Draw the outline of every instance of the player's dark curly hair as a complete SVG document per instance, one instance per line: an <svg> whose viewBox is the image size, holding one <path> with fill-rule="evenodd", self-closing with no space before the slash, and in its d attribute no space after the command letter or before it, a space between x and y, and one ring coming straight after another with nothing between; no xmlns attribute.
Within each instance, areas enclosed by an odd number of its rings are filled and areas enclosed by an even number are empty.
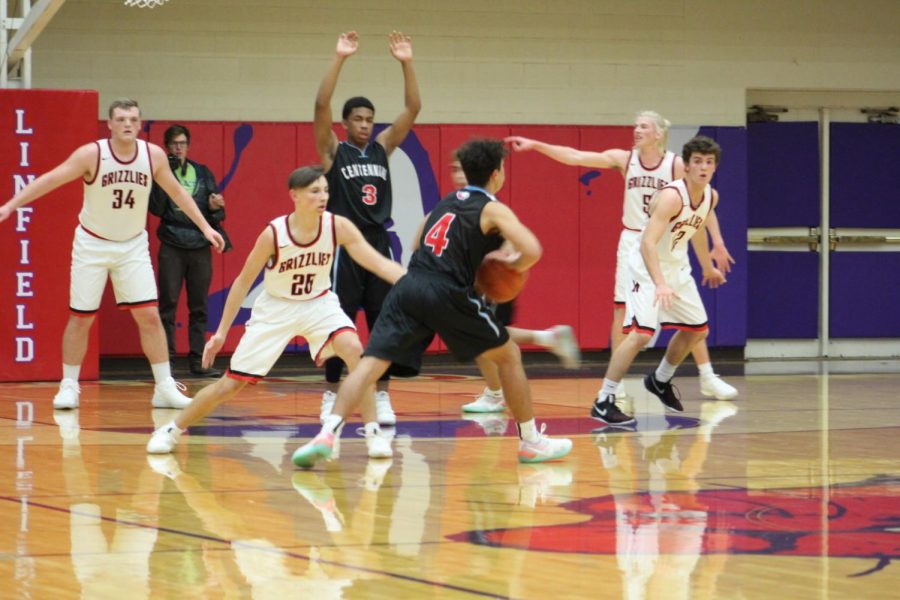
<svg viewBox="0 0 900 600"><path fill-rule="evenodd" d="M319 165L311 165L295 169L290 175L288 181L288 189L290 190L306 188L318 179L324 175L324 169Z"/></svg>
<svg viewBox="0 0 900 600"><path fill-rule="evenodd" d="M344 104L342 112L342 119L346 120L349 116L352 110L359 107L368 108L374 112L375 112L374 106L368 98L360 96L349 98Z"/></svg>
<svg viewBox="0 0 900 600"><path fill-rule="evenodd" d="M692 154L709 155L714 155L716 164L720 163L722 150L718 143L710 137L699 135L694 137L684 144L682 154L682 158L685 164L689 163Z"/></svg>
<svg viewBox="0 0 900 600"><path fill-rule="evenodd" d="M493 172L501 168L504 159L507 155L507 149L501 140L493 139L473 139L460 146L455 152L456 157L459 161L467 180L470 185L484 187L488 182Z"/></svg>

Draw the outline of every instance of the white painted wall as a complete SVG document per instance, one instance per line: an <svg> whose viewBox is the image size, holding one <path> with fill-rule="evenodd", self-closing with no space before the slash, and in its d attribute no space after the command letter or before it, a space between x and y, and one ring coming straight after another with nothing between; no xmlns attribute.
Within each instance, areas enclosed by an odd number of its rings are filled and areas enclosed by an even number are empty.
<svg viewBox="0 0 900 600"><path fill-rule="evenodd" d="M877 97L900 104L900 0L757 0L753 2L728 0L416 0L329 0L174 0L154 10L123 7L122 0L68 0L34 45L33 88L99 89L103 108L114 97L125 95L139 99L148 118L231 120L311 120L314 94L341 30L357 29L361 36L361 50L345 67L335 98L336 105L349 95L367 94L386 119L394 116L402 103L401 70L388 53L386 35L393 28L412 35L424 105L419 123L497 123L604 124L630 123L636 110L650 107L666 115L673 123L744 124L748 95L770 99L785 90L840 91L868 100L863 91L880 92Z"/></svg>

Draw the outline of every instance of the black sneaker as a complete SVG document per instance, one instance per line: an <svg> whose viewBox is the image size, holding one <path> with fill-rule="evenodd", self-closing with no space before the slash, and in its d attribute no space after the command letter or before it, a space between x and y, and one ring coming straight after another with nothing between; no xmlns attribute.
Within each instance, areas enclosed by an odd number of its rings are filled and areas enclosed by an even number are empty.
<svg viewBox="0 0 900 600"><path fill-rule="evenodd" d="M591 418L602 422L612 426L624 426L633 425L635 421L634 417L625 414L615 405L615 396L610 394L605 401L601 402L599 398L594 402L590 413Z"/></svg>
<svg viewBox="0 0 900 600"><path fill-rule="evenodd" d="M679 413L684 411L678 391L670 382L661 382L656 379L654 374L650 373L644 379L644 385L647 390L659 398L666 408Z"/></svg>
<svg viewBox="0 0 900 600"><path fill-rule="evenodd" d="M191 374L196 377L208 377L212 378L221 376L222 372L216 369L212 368L204 368L199 365L192 365L190 369Z"/></svg>

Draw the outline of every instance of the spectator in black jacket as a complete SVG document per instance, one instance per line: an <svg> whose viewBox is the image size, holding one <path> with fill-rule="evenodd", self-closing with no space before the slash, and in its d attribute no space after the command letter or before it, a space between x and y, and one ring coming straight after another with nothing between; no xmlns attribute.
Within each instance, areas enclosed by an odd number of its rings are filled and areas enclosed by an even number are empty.
<svg viewBox="0 0 900 600"><path fill-rule="evenodd" d="M212 257L209 243L200 231L160 187L154 184L151 194L149 212L161 218L157 234L161 242L158 255L159 311L166 334L171 362L176 355L175 316L183 281L186 287L189 316L188 334L189 340L189 367L191 373L198 376L217 377L222 373L214 369L204 369L201 364L206 332L208 307L208 294L212 273ZM168 153L170 166L176 178L193 198L201 212L211 226L222 234L226 241L226 251L231 247L220 223L225 220L224 197L218 193L214 175L206 166L188 159L190 144L190 133L187 127L175 123L164 132L164 144Z"/></svg>

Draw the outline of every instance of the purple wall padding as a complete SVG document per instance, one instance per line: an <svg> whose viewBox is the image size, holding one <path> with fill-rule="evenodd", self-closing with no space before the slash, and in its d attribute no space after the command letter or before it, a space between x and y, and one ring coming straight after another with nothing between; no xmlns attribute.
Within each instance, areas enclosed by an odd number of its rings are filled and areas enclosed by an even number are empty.
<svg viewBox="0 0 900 600"><path fill-rule="evenodd" d="M900 203L895 200L900 184L900 170L897 165L900 154L900 126L888 124L846 123L833 123L831 127L830 181L831 227L853 227L900 228Z"/></svg>
<svg viewBox="0 0 900 600"><path fill-rule="evenodd" d="M896 308L900 293L900 253L855 252L851 253L836 252L831 255L830 306L830 335L837 338L882 337L900 337L900 313Z"/></svg>
<svg viewBox="0 0 900 600"><path fill-rule="evenodd" d="M813 226L819 223L820 217L819 203L820 191L819 178L818 123L789 122L785 123L761 123L749 125L747 130L749 210L749 227L768 227Z"/></svg>
<svg viewBox="0 0 900 600"><path fill-rule="evenodd" d="M819 281L817 253L753 252L750 258L748 288L748 337L769 339L818 338L817 311Z"/></svg>

